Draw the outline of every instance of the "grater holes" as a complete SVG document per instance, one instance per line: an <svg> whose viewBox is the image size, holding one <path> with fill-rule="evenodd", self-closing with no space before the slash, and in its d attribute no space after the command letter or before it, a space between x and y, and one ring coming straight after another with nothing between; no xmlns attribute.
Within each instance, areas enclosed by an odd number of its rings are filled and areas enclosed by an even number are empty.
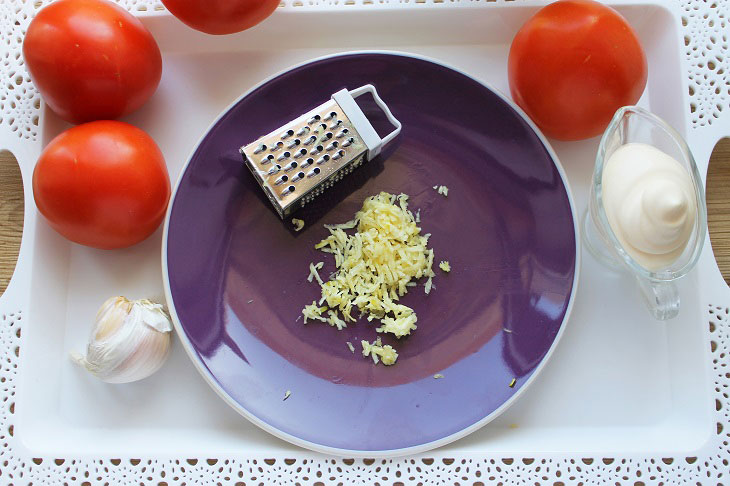
<svg viewBox="0 0 730 486"><path fill-rule="evenodd" d="M306 167L314 163L314 159L310 157L311 158L307 158L301 165L302 168Z"/></svg>
<svg viewBox="0 0 730 486"><path fill-rule="evenodd" d="M304 126L295 134L298 136L302 136L307 134L308 132L309 134L310 129L308 126Z"/></svg>
<svg viewBox="0 0 730 486"><path fill-rule="evenodd" d="M281 197L284 197L294 192L296 188L292 185L290 185L281 193Z"/></svg>
<svg viewBox="0 0 730 486"><path fill-rule="evenodd" d="M302 157L307 154L307 150L302 148L293 156L296 158Z"/></svg>
<svg viewBox="0 0 730 486"><path fill-rule="evenodd" d="M337 113L333 111L329 113L327 117L324 118L324 121L328 121L332 119L337 117Z"/></svg>
<svg viewBox="0 0 730 486"><path fill-rule="evenodd" d="M277 158L277 161L281 161L286 159L290 157L291 156L290 152L287 151L283 153Z"/></svg>
<svg viewBox="0 0 730 486"><path fill-rule="evenodd" d="M313 117L308 120L307 124L310 125L315 123L321 119L320 115L314 115Z"/></svg>
<svg viewBox="0 0 730 486"><path fill-rule="evenodd" d="M258 154L266 150L267 148L268 147L264 144L261 144L255 149L253 153L256 154Z"/></svg>
<svg viewBox="0 0 730 486"><path fill-rule="evenodd" d="M330 160L330 156L327 154L325 154L316 161L317 164L321 164L326 162Z"/></svg>
<svg viewBox="0 0 730 486"><path fill-rule="evenodd" d="M293 161L292 163L285 168L285 171L289 171L294 169L297 168L298 165L297 162Z"/></svg>
<svg viewBox="0 0 730 486"><path fill-rule="evenodd" d="M333 150L337 148L338 148L339 144L337 141L333 141L331 144L326 147L326 150L329 151Z"/></svg>
<svg viewBox="0 0 730 486"><path fill-rule="evenodd" d="M283 147L284 143L280 141L270 148L271 153L272 152L274 152L277 150L281 149Z"/></svg>
<svg viewBox="0 0 730 486"><path fill-rule="evenodd" d="M343 128L336 136L336 138L342 138L346 136L349 131L347 128Z"/></svg>
<svg viewBox="0 0 730 486"><path fill-rule="evenodd" d="M316 137L314 136L310 136L304 143L305 145L309 145L315 142L316 141Z"/></svg>
<svg viewBox="0 0 730 486"><path fill-rule="evenodd" d="M332 160L337 160L345 156L345 151L343 150L339 150L332 158L334 159Z"/></svg>
<svg viewBox="0 0 730 486"><path fill-rule="evenodd" d="M351 145L354 141L355 140L354 137L349 137L342 145L343 147L347 147Z"/></svg>
<svg viewBox="0 0 730 486"><path fill-rule="evenodd" d="M329 126L329 129L334 129L339 126L343 123L342 120L338 120L334 122Z"/></svg>
<svg viewBox="0 0 730 486"><path fill-rule="evenodd" d="M290 129L285 132L283 132L280 136L281 139L284 140L294 135L294 131L291 129Z"/></svg>
<svg viewBox="0 0 730 486"><path fill-rule="evenodd" d="M270 154L263 158L262 158L260 163L262 164L266 164L271 163L274 159L274 155Z"/></svg>
<svg viewBox="0 0 730 486"><path fill-rule="evenodd" d="M315 155L323 151L324 149L325 148L321 145L319 145L315 147L315 149L310 153L313 155Z"/></svg>
<svg viewBox="0 0 730 486"><path fill-rule="evenodd" d="M278 178L275 182L275 185L279 185L288 181L288 176L286 175L282 175L282 176Z"/></svg>
<svg viewBox="0 0 730 486"><path fill-rule="evenodd" d="M307 175L307 177L313 177L320 174L321 170L319 167L314 167Z"/></svg>
<svg viewBox="0 0 730 486"><path fill-rule="evenodd" d="M293 139L292 142L287 145L288 150L289 149L292 149L299 145L300 145L301 141L298 139Z"/></svg>

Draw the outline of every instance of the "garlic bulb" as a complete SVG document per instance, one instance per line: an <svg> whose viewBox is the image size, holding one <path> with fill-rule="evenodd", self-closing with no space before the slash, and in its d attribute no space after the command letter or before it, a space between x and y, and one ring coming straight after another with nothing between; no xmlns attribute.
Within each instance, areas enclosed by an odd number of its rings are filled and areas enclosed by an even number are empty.
<svg viewBox="0 0 730 486"><path fill-rule="evenodd" d="M172 326L170 319L162 306L145 299L131 301L122 296L110 298L102 305L97 314L85 357L75 352L71 353L71 359L105 382L114 383L125 383L139 380L149 376L160 368L169 354Z"/></svg>

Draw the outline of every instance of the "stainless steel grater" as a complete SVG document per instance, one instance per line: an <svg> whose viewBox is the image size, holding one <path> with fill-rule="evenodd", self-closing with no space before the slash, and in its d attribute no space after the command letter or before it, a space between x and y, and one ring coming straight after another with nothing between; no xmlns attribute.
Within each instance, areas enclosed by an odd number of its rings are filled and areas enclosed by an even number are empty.
<svg viewBox="0 0 730 486"><path fill-rule="evenodd" d="M331 99L276 130L241 148L244 162L253 174L282 219L302 207L364 162L377 156L383 147L400 133L401 123L393 116L372 85L366 85L351 91L344 89L333 94ZM366 92L370 92L389 120L396 128L384 138L380 137L355 101L357 97Z"/></svg>

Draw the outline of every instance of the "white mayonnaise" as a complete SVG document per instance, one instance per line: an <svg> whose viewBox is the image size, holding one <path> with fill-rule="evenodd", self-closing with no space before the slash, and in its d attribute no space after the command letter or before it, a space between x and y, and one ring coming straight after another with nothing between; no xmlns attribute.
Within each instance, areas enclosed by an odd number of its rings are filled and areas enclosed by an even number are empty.
<svg viewBox="0 0 730 486"><path fill-rule="evenodd" d="M681 254L691 236L696 217L697 209L693 183L687 170L675 159L653 146L641 143L630 143L620 147L613 153L605 164L602 177L602 200L610 227L625 250L638 264L650 271L658 271L669 267Z"/></svg>

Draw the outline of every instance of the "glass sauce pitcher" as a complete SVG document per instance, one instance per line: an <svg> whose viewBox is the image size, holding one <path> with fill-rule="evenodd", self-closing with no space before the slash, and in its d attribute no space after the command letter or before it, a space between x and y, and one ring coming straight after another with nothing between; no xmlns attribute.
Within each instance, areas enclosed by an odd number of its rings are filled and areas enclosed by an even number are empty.
<svg viewBox="0 0 730 486"><path fill-rule="evenodd" d="M680 297L675 281L687 274L697 262L705 239L706 229L706 208L703 184L694 159L683 137L656 115L636 106L627 106L619 109L604 133L599 146L592 181L589 202L582 221L582 237L585 247L602 263L610 268L626 270L635 277L647 306L656 319L666 320L677 316L680 308ZM677 160L689 174L694 190L696 206L695 222L688 242L679 257L667 267L657 271L648 270L641 265L625 250L609 224L602 198L602 180L605 163L618 148L629 143L642 143L654 146Z"/></svg>

